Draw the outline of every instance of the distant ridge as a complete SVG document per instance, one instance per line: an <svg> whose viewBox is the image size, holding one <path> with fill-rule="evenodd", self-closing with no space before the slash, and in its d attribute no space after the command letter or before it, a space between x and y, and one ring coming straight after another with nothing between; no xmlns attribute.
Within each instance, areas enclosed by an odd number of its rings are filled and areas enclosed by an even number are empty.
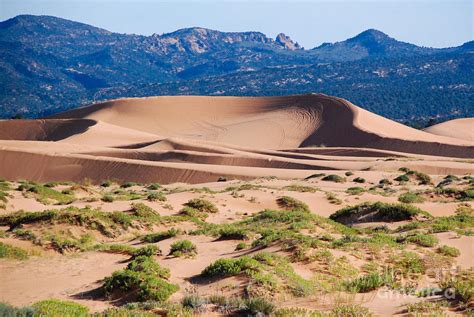
<svg viewBox="0 0 474 317"><path fill-rule="evenodd" d="M4 118L45 116L100 100L131 96L204 94L209 95L276 95L313 92L323 92L347 98L374 112L402 121L416 120L427 121L429 117L448 118L473 115L474 86L472 57L473 41L458 47L440 49L422 47L396 40L378 30L370 29L344 41L324 44L312 49L304 49L295 41L282 32L273 39L260 32L222 32L199 27L186 28L169 33L147 36L115 33L86 24L49 16L20 15L0 23L0 53L2 57L0 67L0 116ZM431 108L423 107L428 102Z"/></svg>

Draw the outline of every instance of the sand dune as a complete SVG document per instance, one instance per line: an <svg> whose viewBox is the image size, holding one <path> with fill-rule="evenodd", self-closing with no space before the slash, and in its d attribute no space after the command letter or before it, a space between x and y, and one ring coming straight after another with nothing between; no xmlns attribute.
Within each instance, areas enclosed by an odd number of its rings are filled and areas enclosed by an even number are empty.
<svg viewBox="0 0 474 317"><path fill-rule="evenodd" d="M319 170L395 170L401 166L410 166L433 173L473 173L474 167L468 159L474 158L474 141L455 138L457 134L436 135L410 128L366 111L342 99L319 94L278 97L205 97L191 96L135 98L109 101L62 113L46 119L0 121L0 177L11 179L29 179L42 181L59 180L80 180L87 178L97 182L107 178L147 182L201 182L214 181L220 176L243 178L274 176L288 179L305 177Z"/></svg>
<svg viewBox="0 0 474 317"><path fill-rule="evenodd" d="M428 127L424 131L437 135L442 136L466 140L470 142L474 142L474 118L464 118L462 119L457 119L448 121Z"/></svg>

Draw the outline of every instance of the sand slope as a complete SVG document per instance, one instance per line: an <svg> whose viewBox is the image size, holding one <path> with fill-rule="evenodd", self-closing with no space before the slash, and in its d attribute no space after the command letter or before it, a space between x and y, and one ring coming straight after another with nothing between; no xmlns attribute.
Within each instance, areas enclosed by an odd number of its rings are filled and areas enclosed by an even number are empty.
<svg viewBox="0 0 474 317"><path fill-rule="evenodd" d="M400 165L436 173L473 173L474 167L469 159L474 158L474 142L446 136L440 136L410 128L366 111L342 99L319 94L277 97L201 97L197 96L155 97L114 100L62 113L43 120L20 120L0 121L0 177L11 179L27 178L40 181L61 180L79 181L88 178L96 182L109 178L125 181L192 182L214 181L220 176L243 178L274 176L285 178L303 178L319 170L396 170Z"/></svg>
<svg viewBox="0 0 474 317"><path fill-rule="evenodd" d="M466 140L470 142L474 142L474 118L464 118L462 119L457 119L448 121L428 127L424 131L437 135L442 136Z"/></svg>

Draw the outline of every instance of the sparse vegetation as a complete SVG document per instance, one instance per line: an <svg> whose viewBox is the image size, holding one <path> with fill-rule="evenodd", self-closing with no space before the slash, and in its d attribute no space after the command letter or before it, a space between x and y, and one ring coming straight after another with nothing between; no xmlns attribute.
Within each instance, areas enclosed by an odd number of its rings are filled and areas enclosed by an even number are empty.
<svg viewBox="0 0 474 317"><path fill-rule="evenodd" d="M170 230L149 234L146 235L141 239L145 242L150 243L154 243L170 238L174 237L181 233L181 230L173 228L169 229Z"/></svg>
<svg viewBox="0 0 474 317"><path fill-rule="evenodd" d="M24 260L28 258L28 252L21 248L14 246L1 242L0 243L0 258L6 258L20 260Z"/></svg>
<svg viewBox="0 0 474 317"><path fill-rule="evenodd" d="M459 249L445 245L438 247L437 252L443 255L453 257L457 257L461 254L459 250Z"/></svg>
<svg viewBox="0 0 474 317"><path fill-rule="evenodd" d="M421 196L415 193L410 192L406 192L406 193L400 195L398 199L400 202L405 203L421 203L425 201L425 199Z"/></svg>
<svg viewBox="0 0 474 317"><path fill-rule="evenodd" d="M309 208L307 204L296 199L288 196L282 196L277 199L277 203L279 207L285 210L299 210L307 212L309 212Z"/></svg>
<svg viewBox="0 0 474 317"><path fill-rule="evenodd" d="M195 244L188 240L181 240L174 242L171 246L169 254L176 257L193 257L197 252L197 248Z"/></svg>
<svg viewBox="0 0 474 317"><path fill-rule="evenodd" d="M209 201L204 199L196 198L197 199L192 199L188 201L188 202L184 204L186 206L197 210L201 212L211 213L215 213L218 212L218 208L211 202Z"/></svg>
<svg viewBox="0 0 474 317"><path fill-rule="evenodd" d="M109 297L123 297L128 299L130 294L139 301L146 301L150 300L160 302L166 301L172 294L178 290L178 286L167 282L170 275L169 270L161 267L158 263L154 261L152 257L142 255L133 259L124 270L114 272L111 276L104 279L104 288L105 294Z"/></svg>
<svg viewBox="0 0 474 317"><path fill-rule="evenodd" d="M345 183L346 181L346 179L345 178L338 175L332 174L331 174L322 178L323 181L329 181L339 183Z"/></svg>

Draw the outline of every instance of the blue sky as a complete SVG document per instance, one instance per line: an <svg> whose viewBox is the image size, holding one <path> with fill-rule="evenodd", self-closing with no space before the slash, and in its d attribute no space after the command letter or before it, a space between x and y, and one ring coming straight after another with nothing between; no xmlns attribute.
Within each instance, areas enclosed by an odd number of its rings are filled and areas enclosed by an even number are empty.
<svg viewBox="0 0 474 317"><path fill-rule="evenodd" d="M180 28L198 26L225 31L260 31L271 37L275 37L279 32L284 32L306 48L311 48L325 42L335 42L351 37L368 28L376 28L400 40L424 46L439 47L456 46L473 39L473 16L474 0L398 0L369 0L297 1L243 0L239 1L221 0L214 1L180 0L170 1L148 0L0 0L0 20L4 20L20 14L52 15L90 24L116 32L149 35L155 33L159 34L173 31Z"/></svg>

